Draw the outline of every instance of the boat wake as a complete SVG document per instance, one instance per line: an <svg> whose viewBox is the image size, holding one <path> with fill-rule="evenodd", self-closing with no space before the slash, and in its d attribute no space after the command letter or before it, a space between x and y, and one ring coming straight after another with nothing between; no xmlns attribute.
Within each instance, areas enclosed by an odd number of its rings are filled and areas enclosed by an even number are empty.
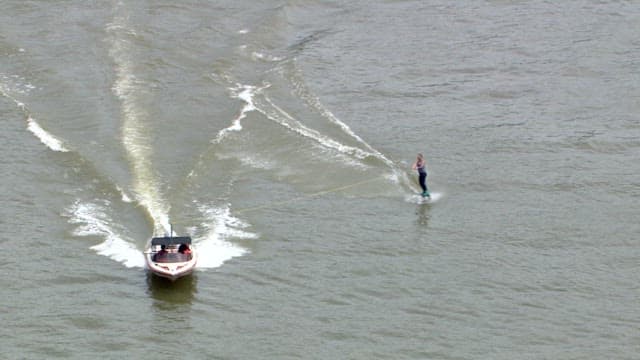
<svg viewBox="0 0 640 360"><path fill-rule="evenodd" d="M122 141L130 162L133 174L133 188L136 199L149 213L154 223L154 233L168 233L170 229L168 214L169 208L160 189L157 179L159 179L150 160L152 148L148 138L147 125L150 119L145 106L141 105L143 101L140 97L144 94L145 83L135 78L134 69L135 65L132 56L133 50L130 45L137 35L135 31L127 22L127 17L123 8L124 4L120 3L116 7L116 14L112 23L108 24L106 32L111 45L109 53L116 65L116 79L112 89L117 98L121 100L122 112Z"/></svg>
<svg viewBox="0 0 640 360"><path fill-rule="evenodd" d="M134 61L131 57L130 40L136 36L136 32L128 25L126 16L116 16L113 21L107 28L108 39L111 44L110 54L116 66L116 80L113 86L113 92L122 104L122 142L130 163L133 177L132 188L134 201L125 193L119 185L114 186L121 191L122 203L135 203L129 206L140 205L146 210L152 221L155 234L169 234L171 227L169 217L170 206L161 190L161 185L157 180L162 178L156 172L150 160L153 149L147 135L150 122L149 115L140 96L144 93L144 82L134 76ZM74 235L82 237L99 237L103 239L101 243L92 247L98 254L106 256L129 267L145 267L145 262L139 237L127 235L127 229L118 223L119 216L112 208L113 204L106 200L86 202L77 201L64 212L70 223L75 225ZM200 212L201 224L187 229L192 235L194 249L198 251L198 261L197 268L201 269L218 267L231 258L245 254L248 251L229 242L229 238L253 238L257 235L241 230L249 225L230 215L228 208L217 208L213 206L197 205ZM240 122L246 113L253 110L249 102L243 111L228 129L219 133L220 141L227 132L242 129ZM251 93L260 89L249 88L238 89L239 98L250 99ZM116 13L122 11L119 4Z"/></svg>
<svg viewBox="0 0 640 360"><path fill-rule="evenodd" d="M24 115L27 123L27 129L52 151L63 152L68 152L69 150L62 141L47 131L34 119L24 103L16 99L11 93L16 92L25 95L36 87L15 76L9 77L0 73L0 94L4 97L14 102ZM21 80L17 82L14 80Z"/></svg>
<svg viewBox="0 0 640 360"><path fill-rule="evenodd" d="M129 268L145 268L144 252L136 245L136 240L127 234L126 228L114 220L115 216L112 205L109 201L102 201L86 202L76 201L63 212L63 216L69 218L69 223L75 226L72 235L80 237L91 237L103 239L101 243L90 247L101 255L111 258ZM198 253L198 261L196 269L217 268L229 259L247 254L247 250L230 242L230 238L239 239L255 239L257 235L246 230L250 225L230 215L229 208L216 208L200 205L199 208L202 213L202 222L199 226L190 228L189 232L194 234L193 239L193 247Z"/></svg>
<svg viewBox="0 0 640 360"><path fill-rule="evenodd" d="M292 76L292 79L287 80L290 84L291 93L301 99L311 112L319 116L325 124L336 127L340 130L343 141L337 139L304 123L299 119L277 103L269 94L269 89L272 85L265 80L259 85L252 85L239 83L229 74L214 73L209 76L215 81L226 85L231 97L241 100L245 103L240 113L230 126L221 130L211 142L213 144L220 144L231 131L241 131L243 128L240 121L246 117L249 112L256 111L268 120L297 135L310 140L326 152L333 152L336 159L352 167L363 169L370 168L365 159L374 159L385 165L390 172L389 178L397 181L398 177L397 166L381 153L372 147L356 134L343 122L323 106L319 99L311 93L299 76ZM284 70L274 71L282 78L288 77L289 71L284 75ZM243 163L254 164L262 164L258 161L246 161Z"/></svg>
<svg viewBox="0 0 640 360"><path fill-rule="evenodd" d="M123 264L127 267L143 267L145 264L143 253L134 244L133 240L123 235L125 232L123 228L118 228L117 224L109 214L110 204L108 201L96 202L84 202L76 201L73 205L66 209L63 215L69 218L69 222L76 226L73 235L80 237L96 237L105 239L101 244L90 247L98 253L108 257Z"/></svg>
<svg viewBox="0 0 640 360"><path fill-rule="evenodd" d="M229 89L232 95L233 96L245 102L245 106L241 109L240 113L232 122L230 126L219 131L217 137L211 141L214 144L220 143L231 131L241 131L243 127L242 128L241 120L245 118L249 112L256 110L253 99L254 99L255 95L261 93L266 88L270 86L267 84L261 87L237 84L237 86Z"/></svg>
<svg viewBox="0 0 640 360"><path fill-rule="evenodd" d="M95 194L78 198L60 214L73 226L72 235L80 238L97 239L100 243L89 247L99 254L114 260L129 268L143 268L145 264L142 240L128 228L126 215L118 212L124 208L134 213L141 207L151 216L155 233L170 232L169 217L170 204L162 194L157 174L149 160L152 149L146 135L149 124L149 116L139 97L143 86L133 73L134 63L130 57L128 45L130 38L136 36L135 32L126 25L126 17L115 17L113 23L108 25L107 34L112 46L110 53L116 66L116 80L113 86L113 92L122 103L122 142L128 156L133 176L133 188L119 184L98 169L64 140L45 130L33 117L25 104L16 98L36 87L29 84L16 88L14 79L0 74L0 95L10 100L23 112L26 122L26 128L51 151L68 154L70 161L79 173L93 180L86 187L96 191L93 185L100 184L102 198L95 198ZM254 238L258 235L243 230L249 225L230 215L229 207L217 208L213 206L198 205L201 223L189 230L195 233L194 246L200 254L198 268L204 269L218 267L231 258L245 254L247 250L230 242L231 238ZM250 100L253 92L262 90L250 88L238 88L238 97ZM240 122L246 113L252 110L250 102L236 120L234 126L241 128ZM224 138L225 132L220 132L220 139ZM232 126L228 131L236 130Z"/></svg>
<svg viewBox="0 0 640 360"><path fill-rule="evenodd" d="M202 231L202 235L195 237L194 244L199 254L199 260L196 268L215 268L220 266L226 261L232 258L241 256L247 253L247 250L230 242L229 238L240 239L255 239L259 235L246 231L249 225L241 220L231 215L229 207L219 208L202 205L197 206L203 215L203 221L200 226L200 229L192 229L196 234Z"/></svg>
<svg viewBox="0 0 640 360"><path fill-rule="evenodd" d="M112 91L119 103L120 119L120 139L130 171L121 181L115 181L107 174L82 156L78 148L49 132L33 118L23 103L17 100L4 78L0 88L1 95L13 101L24 113L28 130L52 151L70 154L73 164L89 178L106 186L100 188L101 195L90 194L78 195L63 214L74 227L72 234L79 237L97 239L98 244L90 247L98 253L132 268L145 267L142 239L133 229L142 222L129 219L120 210L140 213L141 208L153 225L153 235L167 234L172 231L170 223L171 205L182 206L182 210L194 212L187 223L180 224L193 237L193 245L199 254L198 268L202 269L218 267L228 260L248 253L248 249L235 244L234 240L255 239L259 235L249 231L250 225L232 214L231 204L222 204L201 199L183 203L199 196L196 191L178 204L170 202L170 188L154 163L154 143L151 137L154 121L149 109L154 95L143 75L135 73L140 68L137 45L141 39L130 19L125 3L116 2L112 22L105 27L105 39L114 68L115 74ZM223 159L227 156L237 156L242 165L265 170L288 171L281 163L291 162L289 156L283 160L257 146L254 150L235 151L236 133L245 134L245 120L263 119L269 130L276 129L273 142L269 136L264 142L274 146L284 145L276 151L303 150L306 162L314 165L318 159L331 165L339 164L348 176L355 177L374 173L392 185L402 184L404 172L392 161L365 141L321 103L320 99L307 87L300 72L296 69L295 60L254 51L250 55L251 62L267 62L275 67L260 75L259 80L238 81L228 73L212 73L212 78L227 89L230 97L241 101L240 110L212 136L206 150L186 177L185 188L178 189L183 196L198 187L197 183L207 177L204 173L211 158ZM261 131L266 128L261 124L249 130L250 139L254 131ZM300 148L288 144L292 133ZM231 198L234 184L229 184L226 198ZM308 176L306 169L298 175ZM323 185L339 188L339 184ZM205 156L215 152L217 157ZM105 195L104 188L112 189Z"/></svg>
<svg viewBox="0 0 640 360"><path fill-rule="evenodd" d="M358 135L346 124L325 107L320 100L307 86L300 71L295 67L289 71L288 78L295 94L307 104L311 108L320 113L324 119L337 126L346 134L355 140L365 148L367 153L366 156L372 156L380 160L391 169L395 169L396 165L389 159L365 141ZM293 64L291 61L289 64Z"/></svg>

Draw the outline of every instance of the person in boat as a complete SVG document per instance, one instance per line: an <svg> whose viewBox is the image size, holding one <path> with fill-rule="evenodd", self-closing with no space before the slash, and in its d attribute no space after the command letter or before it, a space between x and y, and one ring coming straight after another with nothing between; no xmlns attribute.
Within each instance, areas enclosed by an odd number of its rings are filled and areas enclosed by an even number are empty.
<svg viewBox="0 0 640 360"><path fill-rule="evenodd" d="M419 183L423 191L422 194L423 197L430 197L426 183L427 174L426 167L426 163L423 154L417 153L417 158L412 167L413 170L417 170L419 175Z"/></svg>
<svg viewBox="0 0 640 360"><path fill-rule="evenodd" d="M157 252L154 258L155 260L162 259L166 257L168 253L165 245L161 245L161 247L160 251Z"/></svg>
<svg viewBox="0 0 640 360"><path fill-rule="evenodd" d="M178 250L179 252L179 253L187 255L191 254L191 250L187 244L181 244Z"/></svg>

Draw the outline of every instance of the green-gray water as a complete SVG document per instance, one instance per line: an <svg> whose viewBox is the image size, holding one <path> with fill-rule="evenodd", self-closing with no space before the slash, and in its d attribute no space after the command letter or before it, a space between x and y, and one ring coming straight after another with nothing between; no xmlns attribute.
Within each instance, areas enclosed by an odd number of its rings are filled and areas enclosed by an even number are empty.
<svg viewBox="0 0 640 360"><path fill-rule="evenodd" d="M2 126L0 242L4 251L1 280L0 359L634 359L640 352L639 268L640 162L640 4L633 1L229 1L4 1L0 5L0 119ZM150 235L167 232L170 223L178 234L192 235L201 260L196 274L171 284L146 274L141 254ZM437 203L420 204L411 163L419 151L426 155L431 191L439 196Z"/></svg>

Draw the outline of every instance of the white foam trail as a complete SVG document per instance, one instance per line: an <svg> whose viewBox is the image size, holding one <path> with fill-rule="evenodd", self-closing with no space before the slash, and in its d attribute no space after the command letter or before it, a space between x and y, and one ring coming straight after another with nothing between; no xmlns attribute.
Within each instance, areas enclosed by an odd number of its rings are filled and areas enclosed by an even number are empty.
<svg viewBox="0 0 640 360"><path fill-rule="evenodd" d="M292 81L296 93L306 101L308 105L320 112L322 116L340 127L345 133L364 146L365 150L361 148L344 144L320 133L316 130L307 127L273 102L262 90L270 87L270 83L260 88L253 86L235 83L235 87L230 88L232 95L246 102L239 116L233 121L232 125L220 131L212 143L219 143L229 132L242 130L241 120L251 111L257 111L266 117L291 131L315 141L325 148L335 150L341 154L351 156L361 160L371 157L377 158L390 167L392 173L388 177L393 183L398 183L400 178L400 172L394 163L368 144L321 104L318 98L311 95L309 91L299 82ZM215 81L224 81L228 83L233 83L233 79L229 75L223 74L211 74L211 78ZM363 162L348 161L352 166L367 167Z"/></svg>
<svg viewBox="0 0 640 360"><path fill-rule="evenodd" d="M117 190L120 192L122 201L127 203L131 203L133 202L131 198L128 195L121 187L116 185Z"/></svg>
<svg viewBox="0 0 640 360"><path fill-rule="evenodd" d="M212 143L219 143L229 132L242 130L241 120L245 118L247 114L252 111L258 111L269 119L303 136L313 139L325 147L337 150L342 153L350 154L362 159L372 155L377 156L375 153L368 152L361 149L342 144L321 134L317 131L307 127L274 103L271 99L266 96L263 91L271 86L268 82L261 87L236 83L234 87L229 89L234 97L243 100L246 104L242 109L238 117L235 118L230 126L220 131ZM261 95L269 106L258 106L257 95ZM221 78L229 82L232 80L227 76L212 74L213 79ZM268 107L272 108L275 111L269 111Z"/></svg>
<svg viewBox="0 0 640 360"><path fill-rule="evenodd" d="M69 222L78 225L73 234L77 236L97 236L106 239L101 243L90 248L94 250L101 255L106 256L123 264L127 267L145 267L145 262L143 253L134 246L132 242L128 241L118 234L112 227L113 222L106 214L102 205L93 203L83 203L79 201L66 210L65 215L70 218Z"/></svg>
<svg viewBox="0 0 640 360"><path fill-rule="evenodd" d="M69 150L64 146L62 142L54 136L43 129L30 115L27 119L27 129L31 132L44 144L50 149L54 151L63 152L68 152Z"/></svg>
<svg viewBox="0 0 640 360"><path fill-rule="evenodd" d="M205 217L206 221L202 224L206 231L205 235L201 238L194 240L194 246L198 253L198 257L197 268L215 268L220 266L226 261L234 257L242 256L247 253L247 250L228 241L229 238L257 238L256 234L245 231L248 225L240 220L230 215L230 210L228 207L224 208L215 208L202 206L198 207Z"/></svg>
<svg viewBox="0 0 640 360"><path fill-rule="evenodd" d="M235 88L230 89L234 97L241 99L247 104L242 108L240 113L232 122L230 126L219 131L218 135L211 143L220 143L227 135L229 133L233 131L241 131L243 128L241 122L241 120L245 118L249 112L256 110L253 99L254 99L255 94L260 92L269 85L260 88L253 86L237 84Z"/></svg>
<svg viewBox="0 0 640 360"><path fill-rule="evenodd" d="M251 58L254 60L259 60L271 62L279 62L285 59L284 57L280 57L263 53L255 51L251 53Z"/></svg>
<svg viewBox="0 0 640 360"><path fill-rule="evenodd" d="M28 95L32 90L36 88L35 86L28 82L25 78L18 75L7 75L0 72L0 93L6 97L12 100L17 103L19 103L16 99L9 95L9 93L15 93L23 95Z"/></svg>
<svg viewBox="0 0 640 360"><path fill-rule="evenodd" d="M150 162L152 148L147 139L147 133L143 122L149 116L143 107L138 106L138 93L141 89L134 74L134 65L130 57L132 52L128 45L131 37L136 36L135 32L127 26L126 16L116 16L113 22L107 26L107 32L110 36L111 46L109 53L116 65L116 80L113 86L113 92L121 100L123 117L122 132L123 143L127 153L133 169L134 181L133 187L136 194L136 199L142 206L146 208L153 220L156 233L168 233L170 229L168 214L169 207L163 198L157 179ZM117 6L124 6L120 1Z"/></svg>
<svg viewBox="0 0 640 360"><path fill-rule="evenodd" d="M26 118L27 125L27 129L33 134L45 145L51 150L59 152L69 152L69 149L64 146L63 142L50 133L45 130L38 124L36 120L32 118L24 103L21 102L9 94L10 90L5 86L4 81L8 79L5 75L1 75L0 78L3 81L0 84L0 94L14 102L19 109L23 112ZM28 84L19 85L23 88L28 90L20 90L17 92L23 93L23 94L35 88L32 84Z"/></svg>
<svg viewBox="0 0 640 360"><path fill-rule="evenodd" d="M294 70L294 77L290 79L296 94L302 99L312 108L316 109L321 115L332 123L338 126L348 135L364 146L374 156L381 160L390 167L395 170L395 164L381 153L375 149L354 132L351 129L348 125L343 122L324 106L318 97L312 94L301 79L299 72L300 71Z"/></svg>
<svg viewBox="0 0 640 360"><path fill-rule="evenodd" d="M363 159L373 154L358 148L342 144L339 142L323 135L313 129L307 127L294 118L289 114L270 100L267 96L264 96L265 101L276 111L275 114L257 106L257 110L271 120L301 135L314 140L324 146L338 151L344 153Z"/></svg>
<svg viewBox="0 0 640 360"><path fill-rule="evenodd" d="M245 166L251 167L257 169L261 169L266 170L275 169L276 165L271 161L263 159L257 159L251 155L239 156L240 162Z"/></svg>
<svg viewBox="0 0 640 360"><path fill-rule="evenodd" d="M361 160L370 156L381 158L386 162L388 161L378 152L374 150L370 152L359 148L343 144L322 134L316 130L307 127L273 102L269 97L264 94L264 90L272 86L268 83L260 87L236 83L234 87L229 89L234 97L243 100L246 104L242 109L238 117L236 117L230 126L220 131L212 143L219 143L232 131L241 131L242 127L241 120L245 118L250 111L257 111L270 120L275 122L291 131L315 141L325 148L336 150L338 153L355 157ZM353 166L362 167L368 167L361 162L352 161L345 157L346 161ZM229 82L232 81L228 76L211 74L217 79L220 78Z"/></svg>

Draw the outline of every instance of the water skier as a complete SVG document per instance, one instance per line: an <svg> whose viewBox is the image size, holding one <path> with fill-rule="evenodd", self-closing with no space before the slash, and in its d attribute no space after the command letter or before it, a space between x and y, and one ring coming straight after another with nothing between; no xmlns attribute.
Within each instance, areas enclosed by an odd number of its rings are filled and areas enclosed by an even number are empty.
<svg viewBox="0 0 640 360"><path fill-rule="evenodd" d="M424 159L423 154L419 153L418 152L416 162L412 166L412 170L417 170L419 175L419 183L423 191L422 194L423 197L430 197L426 183L427 174L426 167L426 163Z"/></svg>

